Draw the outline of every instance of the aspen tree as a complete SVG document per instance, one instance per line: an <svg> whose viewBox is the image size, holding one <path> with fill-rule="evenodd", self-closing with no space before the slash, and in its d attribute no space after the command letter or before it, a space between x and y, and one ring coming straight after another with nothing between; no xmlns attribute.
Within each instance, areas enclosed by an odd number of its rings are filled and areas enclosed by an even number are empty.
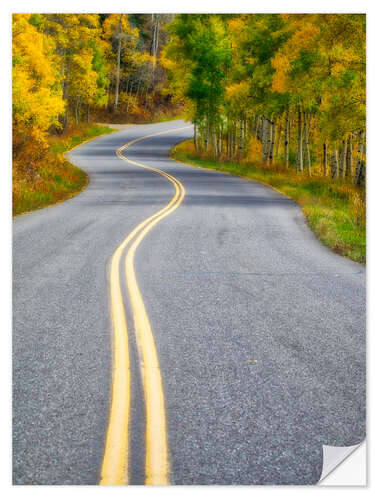
<svg viewBox="0 0 375 500"><path fill-rule="evenodd" d="M340 162L339 175L341 178L345 177L345 166L347 154L347 141L345 138L342 142L342 144L340 150Z"/></svg>
<svg viewBox="0 0 375 500"><path fill-rule="evenodd" d="M29 174L33 175L38 163L43 156L47 148L46 137L49 127L59 125L57 118L59 114L63 113L65 104L62 95L59 72L54 55L55 44L53 39L38 31L37 27L30 23L31 16L27 14L14 14L12 18L12 35L13 39L12 52L13 57L12 94L13 158L21 160L19 167L28 170Z"/></svg>
<svg viewBox="0 0 375 500"><path fill-rule="evenodd" d="M275 159L277 159L279 154L279 150L282 133L282 128L281 123L277 122L276 130L275 149Z"/></svg>
<svg viewBox="0 0 375 500"><path fill-rule="evenodd" d="M205 126L209 128L212 153L220 155L219 138L220 122L224 124L223 135L228 157L241 157L250 139L257 138L263 162L272 164L279 154L279 145L282 140L284 165L289 166L290 157L296 158L296 170L311 175L317 174L313 160L320 158L325 176L331 174L333 178L350 177L351 170L356 183L365 176L365 135L353 166L352 135L365 130L365 15L315 14L294 15L290 14L242 14L228 17L212 16L212 26L205 15L189 16L177 15L172 29L174 52L174 74L180 85L186 99L195 105L196 116L205 116ZM230 45L231 64L227 66L218 49ZM209 99L209 89L218 92L219 99ZM221 33L216 39L216 46L212 45L213 33ZM213 80L219 84L211 87Z"/></svg>
<svg viewBox="0 0 375 500"><path fill-rule="evenodd" d="M285 113L285 118L284 139L284 163L286 168L290 167L289 166L289 129L290 125L289 120L289 109L287 109Z"/></svg>
<svg viewBox="0 0 375 500"><path fill-rule="evenodd" d="M117 56L117 60L116 81L115 92L114 109L116 110L118 106L119 85L120 83L120 66L121 56L122 34L122 22L121 24L123 14L120 14L119 18L119 22L117 30L117 34L116 36L118 40Z"/></svg>
<svg viewBox="0 0 375 500"><path fill-rule="evenodd" d="M303 166L304 168L303 161L303 133L302 112L301 107L299 104L297 113L298 119L297 143L297 148L296 167L297 171L303 172Z"/></svg>
<svg viewBox="0 0 375 500"><path fill-rule="evenodd" d="M273 161L273 157L274 151L273 153L275 141L275 124L273 120L270 120L270 143L268 155L269 164L272 165Z"/></svg>
<svg viewBox="0 0 375 500"><path fill-rule="evenodd" d="M353 173L353 162L352 141L352 136L350 135L348 139L348 143L347 150L345 165L345 177L352 179Z"/></svg>
<svg viewBox="0 0 375 500"><path fill-rule="evenodd" d="M309 138L311 119L311 113L309 116L305 111L303 114L303 154L306 159L306 163L308 172L308 175L311 176L311 161L309 143Z"/></svg>

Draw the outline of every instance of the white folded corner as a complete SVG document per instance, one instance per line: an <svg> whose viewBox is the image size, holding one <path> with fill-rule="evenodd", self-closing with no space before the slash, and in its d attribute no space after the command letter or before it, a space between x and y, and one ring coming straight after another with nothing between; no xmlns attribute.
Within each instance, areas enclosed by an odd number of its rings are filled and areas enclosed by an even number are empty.
<svg viewBox="0 0 375 500"><path fill-rule="evenodd" d="M323 445L323 464L321 476L318 484L324 486L332 485L341 486L353 485L354 486L366 486L366 447L364 442L355 445L346 447L339 447Z"/></svg>

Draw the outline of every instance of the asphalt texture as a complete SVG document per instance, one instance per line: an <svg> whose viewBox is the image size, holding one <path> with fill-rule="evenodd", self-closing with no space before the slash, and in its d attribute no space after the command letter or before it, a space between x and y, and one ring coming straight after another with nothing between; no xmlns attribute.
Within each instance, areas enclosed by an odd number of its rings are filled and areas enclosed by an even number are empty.
<svg viewBox="0 0 375 500"><path fill-rule="evenodd" d="M351 446L365 438L365 267L333 253L316 239L297 204L270 188L242 178L188 166L169 160L168 153L173 145L192 136L191 128L138 141L125 152L128 158L168 172L182 181L187 193L178 209L157 224L149 233L136 251L136 274L155 337L165 393L172 484L316 484L322 471L322 445ZM116 149L135 138L185 125L180 121L135 126L84 144L70 153L70 160L90 174L90 183L82 193L66 202L15 218L13 236L13 464L14 484L98 484L103 454L111 394L112 342L109 297L109 265L114 250L137 224L167 204L175 192L172 183L158 174L124 162L115 156ZM134 337L130 321L132 385L131 483L142 484L144 480L144 404Z"/></svg>

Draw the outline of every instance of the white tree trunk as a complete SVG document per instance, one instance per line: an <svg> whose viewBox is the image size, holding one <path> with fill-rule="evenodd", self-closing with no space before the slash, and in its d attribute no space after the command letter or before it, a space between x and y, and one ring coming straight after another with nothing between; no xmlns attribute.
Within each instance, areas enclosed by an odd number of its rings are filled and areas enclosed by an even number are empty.
<svg viewBox="0 0 375 500"><path fill-rule="evenodd" d="M338 155L338 151L336 148L333 153L333 164L332 162L333 168L333 176L334 178L338 178L339 176L339 170Z"/></svg>
<svg viewBox="0 0 375 500"><path fill-rule="evenodd" d="M297 147L296 170L302 172L303 170L303 133L302 114L301 109L299 106L298 113L298 126Z"/></svg>
<svg viewBox="0 0 375 500"><path fill-rule="evenodd" d="M244 148L245 134L245 125L244 120L241 120L240 123L240 138L239 147L241 156L242 156Z"/></svg>
<svg viewBox="0 0 375 500"><path fill-rule="evenodd" d="M274 158L277 160L279 153L280 141L281 139L282 127L280 123L278 123L276 129L275 149L275 153Z"/></svg>
<svg viewBox="0 0 375 500"><path fill-rule="evenodd" d="M158 46L159 23L159 16L157 13L155 16L155 23L153 27L152 49L153 62L152 73L152 83L154 86L155 76L155 71L157 54Z"/></svg>
<svg viewBox="0 0 375 500"><path fill-rule="evenodd" d="M263 163L267 163L268 161L269 156L270 140L270 123L268 119L269 118L264 117L263 120L263 132L262 136L263 150Z"/></svg>
<svg viewBox="0 0 375 500"><path fill-rule="evenodd" d="M309 133L310 129L311 115L308 119L307 115L308 116L304 111L303 115L304 119L303 123L304 127L303 134L303 138L304 142L303 147L304 151L304 155L306 158L306 162L308 170L308 175L311 176L311 160L309 146Z"/></svg>
<svg viewBox="0 0 375 500"><path fill-rule="evenodd" d="M363 141L364 133L360 131L359 136L358 143L357 156L356 167L355 178L355 182L357 185L361 185L364 181L365 174L364 173L365 168L364 165L364 157L363 159L364 152L364 148Z"/></svg>
<svg viewBox="0 0 375 500"><path fill-rule="evenodd" d="M274 121L270 121L270 142L268 154L269 165L272 165L273 161L274 148L275 140L275 123Z"/></svg>
<svg viewBox="0 0 375 500"><path fill-rule="evenodd" d="M289 120L289 110L287 110L285 114L284 138L284 163L286 168L290 167L289 166L289 125L290 127Z"/></svg>
<svg viewBox="0 0 375 500"><path fill-rule="evenodd" d="M353 159L352 142L352 138L353 137L349 136L348 141L347 148L345 173L345 177L351 179L352 179L353 175Z"/></svg>
<svg viewBox="0 0 375 500"><path fill-rule="evenodd" d="M121 25L122 18L122 14L120 14L119 27L118 36L119 42L118 40L117 61L116 82L115 92L114 109L116 110L118 106L119 87L120 79L120 69L121 55L122 33L122 23Z"/></svg>

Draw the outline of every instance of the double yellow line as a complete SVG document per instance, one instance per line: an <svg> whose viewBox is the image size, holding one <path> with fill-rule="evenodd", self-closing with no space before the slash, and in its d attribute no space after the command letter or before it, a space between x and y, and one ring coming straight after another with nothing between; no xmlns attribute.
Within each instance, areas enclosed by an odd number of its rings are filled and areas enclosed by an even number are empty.
<svg viewBox="0 0 375 500"><path fill-rule="evenodd" d="M123 153L131 145L147 138L192 127L186 126L137 138L121 147L116 152L117 156L128 163L150 170L164 176L174 185L175 194L166 206L139 224L124 240L116 250L112 257L110 272L110 294L113 329L113 370L111 406L101 473L100 485L123 485L129 483L129 441L130 419L130 374L129 343L124 304L120 283L120 263L123 252L127 249L125 257L125 279L133 313L136 341L140 359L145 405L146 426L145 433L145 483L151 485L168 485L169 467L166 422L163 387L156 348L150 323L135 275L134 264L135 251L148 232L162 219L166 217L180 205L185 195L185 189L180 181L164 171L128 159Z"/></svg>

